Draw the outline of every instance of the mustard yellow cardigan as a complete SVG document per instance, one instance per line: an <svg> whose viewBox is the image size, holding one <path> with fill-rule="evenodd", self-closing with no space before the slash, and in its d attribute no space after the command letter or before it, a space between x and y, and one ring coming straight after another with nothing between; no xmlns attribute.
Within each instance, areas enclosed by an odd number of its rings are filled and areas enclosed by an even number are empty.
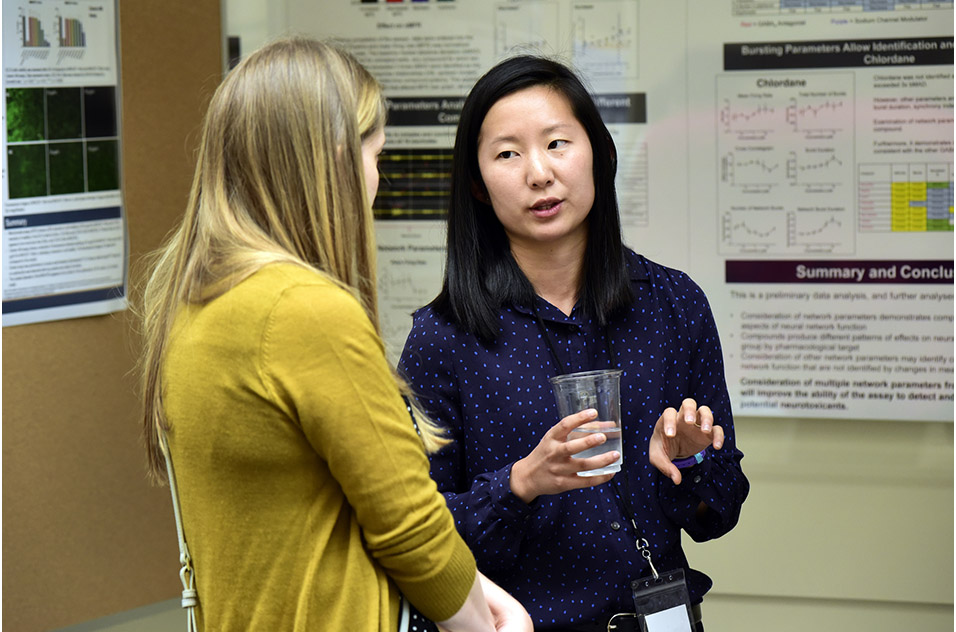
<svg viewBox="0 0 956 632"><path fill-rule="evenodd" d="M428 461L387 365L382 343L356 299L314 272L289 264L271 264L205 305L187 305L177 314L164 366L164 406L171 426L169 441L179 486L185 533L194 561L200 605L200 625L209 630L308 630L393 632L397 627L400 591L429 618L445 620L461 607L476 575L475 560L457 533L451 516L428 473Z"/></svg>

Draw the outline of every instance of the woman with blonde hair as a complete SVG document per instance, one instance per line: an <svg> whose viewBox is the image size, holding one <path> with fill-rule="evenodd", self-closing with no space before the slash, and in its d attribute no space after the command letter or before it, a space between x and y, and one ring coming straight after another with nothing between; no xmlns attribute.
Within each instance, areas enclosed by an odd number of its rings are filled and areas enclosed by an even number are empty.
<svg viewBox="0 0 956 632"><path fill-rule="evenodd" d="M375 262L371 202L378 184L377 157L383 146L385 109L380 85L352 56L333 46L300 37L277 41L252 54L225 78L213 97L206 116L192 189L182 223L155 257L144 295L143 418L150 473L160 482L167 476L160 444L165 435L176 473L183 525L193 559L199 599L199 624L209 630L396 630L403 595L426 616L451 631L531 630L530 620L519 604L480 574L428 472L426 453L444 443L424 417L415 426L401 388L385 359L376 306Z"/></svg>

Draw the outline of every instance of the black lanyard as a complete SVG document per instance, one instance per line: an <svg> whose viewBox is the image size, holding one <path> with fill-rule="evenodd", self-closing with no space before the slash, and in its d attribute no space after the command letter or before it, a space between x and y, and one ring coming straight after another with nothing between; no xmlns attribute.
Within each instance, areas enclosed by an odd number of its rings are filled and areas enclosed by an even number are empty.
<svg viewBox="0 0 956 632"><path fill-rule="evenodd" d="M631 524L634 529L637 549L648 563L655 578L657 578L658 574L652 562L647 540L640 536L635 517L630 501L630 492L625 468L622 463L622 477L615 476L612 480L615 495L620 502L626 518ZM556 352L553 340L548 329L539 314L536 305L532 304L532 311L548 348L553 363L559 375L567 374L566 368ZM607 352L611 367L616 366L616 357L611 340L609 327L605 326L604 338Z"/></svg>

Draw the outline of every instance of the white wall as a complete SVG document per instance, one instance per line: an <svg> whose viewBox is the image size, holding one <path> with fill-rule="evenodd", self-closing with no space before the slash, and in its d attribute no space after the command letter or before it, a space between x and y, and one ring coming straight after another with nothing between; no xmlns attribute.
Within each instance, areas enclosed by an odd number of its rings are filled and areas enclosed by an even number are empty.
<svg viewBox="0 0 956 632"><path fill-rule="evenodd" d="M243 56L261 46L270 40L287 33L286 0L223 0L223 23L226 36L238 36L240 40L241 52Z"/></svg>
<svg viewBox="0 0 956 632"><path fill-rule="evenodd" d="M687 542L687 552L694 565L712 576L716 585L706 599L704 608L708 629L742 632L803 630L946 631L953 630L953 424L945 423L737 418L738 442L746 455L742 465L753 486L737 528L719 541L701 544Z"/></svg>

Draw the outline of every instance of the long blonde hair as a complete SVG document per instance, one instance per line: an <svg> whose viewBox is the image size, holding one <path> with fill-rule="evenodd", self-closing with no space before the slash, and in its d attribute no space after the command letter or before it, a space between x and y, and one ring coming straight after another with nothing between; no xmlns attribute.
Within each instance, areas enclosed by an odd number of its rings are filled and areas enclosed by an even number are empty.
<svg viewBox="0 0 956 632"><path fill-rule="evenodd" d="M140 361L144 402L143 423L149 473L157 482L166 479L158 433L169 428L163 407L163 362L174 317L181 304L208 302L269 263L286 262L311 268L353 294L361 303L377 332L381 335L377 305L375 244L371 203L365 190L361 142L384 128L386 111L381 86L352 55L328 43L296 37L278 40L254 52L229 73L214 94L206 114L191 190L182 223L148 262L153 267L142 298L143 353ZM447 442L427 418L419 417L426 449L434 450ZM395 376L402 391L408 393L404 382Z"/></svg>

